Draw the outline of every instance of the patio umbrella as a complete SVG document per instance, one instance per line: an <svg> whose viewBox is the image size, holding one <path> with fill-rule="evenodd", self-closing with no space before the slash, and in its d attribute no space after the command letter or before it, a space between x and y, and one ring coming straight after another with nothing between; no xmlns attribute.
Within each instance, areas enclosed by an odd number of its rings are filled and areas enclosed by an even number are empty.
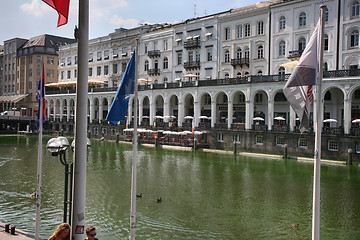
<svg viewBox="0 0 360 240"><path fill-rule="evenodd" d="M337 120L333 119L327 119L322 122L326 123L337 122Z"/></svg>
<svg viewBox="0 0 360 240"><path fill-rule="evenodd" d="M209 119L209 117L205 116L200 116L199 119Z"/></svg>
<svg viewBox="0 0 360 240"><path fill-rule="evenodd" d="M193 116L186 116L183 118L188 119L193 119Z"/></svg>
<svg viewBox="0 0 360 240"><path fill-rule="evenodd" d="M254 117L253 120L256 121L264 121L264 119L260 117Z"/></svg>
<svg viewBox="0 0 360 240"><path fill-rule="evenodd" d="M183 76L189 78L195 77L198 77L198 75L192 74L187 74Z"/></svg>
<svg viewBox="0 0 360 240"><path fill-rule="evenodd" d="M360 123L360 119L354 119L356 120L352 120L352 123Z"/></svg>
<svg viewBox="0 0 360 240"><path fill-rule="evenodd" d="M278 120L285 121L286 119L282 117L278 116L278 117L273 118L276 120Z"/></svg>
<svg viewBox="0 0 360 240"><path fill-rule="evenodd" d="M161 119L165 118L162 116L155 116L155 118Z"/></svg>

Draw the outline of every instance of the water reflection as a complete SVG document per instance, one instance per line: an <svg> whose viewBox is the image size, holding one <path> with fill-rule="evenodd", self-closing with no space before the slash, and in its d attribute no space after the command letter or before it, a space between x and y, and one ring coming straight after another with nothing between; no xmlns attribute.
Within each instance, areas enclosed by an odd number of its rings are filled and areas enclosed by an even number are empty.
<svg viewBox="0 0 360 240"><path fill-rule="evenodd" d="M196 152L171 151L139 146L137 175L138 179L137 189L144 197L137 199L137 239L310 239L311 233L313 164L292 161L252 158ZM95 225L98 230L98 238L104 240L127 239L129 234L130 192L132 145L93 141L88 154L86 214L87 224ZM35 200L28 195L36 190L37 137L0 137L0 193L0 221L14 224L19 228L34 233ZM321 239L358 239L359 234L360 209L358 198L360 194L360 180L358 167L323 165L321 185ZM58 159L50 156L44 146L41 238L46 239L62 220L63 182L64 177L63 168ZM158 197L163 197L162 203L155 203ZM72 152L68 151L68 160L72 159ZM299 224L299 228L293 228L290 224Z"/></svg>

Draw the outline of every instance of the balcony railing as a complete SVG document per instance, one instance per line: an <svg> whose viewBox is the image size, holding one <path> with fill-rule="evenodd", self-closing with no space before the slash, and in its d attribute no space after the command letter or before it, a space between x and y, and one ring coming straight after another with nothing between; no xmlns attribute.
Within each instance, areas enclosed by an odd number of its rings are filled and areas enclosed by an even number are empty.
<svg viewBox="0 0 360 240"><path fill-rule="evenodd" d="M199 69L200 67L200 61L191 61L187 62L184 62L184 68L188 70L193 69Z"/></svg>
<svg viewBox="0 0 360 240"><path fill-rule="evenodd" d="M252 83L263 82L270 82L283 81L287 81L289 78L291 74L281 74L279 75L261 75L251 76L251 81Z"/></svg>
<svg viewBox="0 0 360 240"><path fill-rule="evenodd" d="M150 69L147 71L148 75L152 76L153 75L160 75L160 69L158 68L153 68L155 69Z"/></svg>
<svg viewBox="0 0 360 240"><path fill-rule="evenodd" d="M195 48L200 48L201 46L201 44L200 39L194 39L186 41L184 43L184 48L188 49Z"/></svg>
<svg viewBox="0 0 360 240"><path fill-rule="evenodd" d="M148 51L148 55L150 58L159 57L160 57L160 50L151 50L153 51Z"/></svg>
<svg viewBox="0 0 360 240"><path fill-rule="evenodd" d="M236 59L231 59L231 64L235 69L237 65L238 66L243 67L243 65L245 65L249 67L250 63L250 62L249 58L234 58Z"/></svg>

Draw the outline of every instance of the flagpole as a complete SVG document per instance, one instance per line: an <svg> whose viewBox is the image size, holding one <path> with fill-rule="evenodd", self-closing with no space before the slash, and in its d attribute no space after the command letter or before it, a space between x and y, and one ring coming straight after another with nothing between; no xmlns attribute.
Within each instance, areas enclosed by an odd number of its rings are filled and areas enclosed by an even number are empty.
<svg viewBox="0 0 360 240"><path fill-rule="evenodd" d="M316 92L317 108L315 109L316 113L315 132L315 138L314 161L314 173L313 196L313 206L312 229L312 240L320 240L320 186L321 164L321 136L322 112L322 89L323 67L323 61L324 25L324 11L327 6L323 5L320 8L320 35L319 45L318 79L317 83Z"/></svg>
<svg viewBox="0 0 360 240"><path fill-rule="evenodd" d="M43 106L44 102L43 95L44 97L43 81L45 81L44 76L44 67L43 58L42 61L42 69L40 77L40 81L39 86L40 86L39 107L38 111L39 117L39 126L38 147L38 155L37 176L37 182L36 203L36 217L35 236L35 240L39 240L40 223L41 221L40 217L41 197L42 172L42 143L43 121Z"/></svg>
<svg viewBox="0 0 360 240"><path fill-rule="evenodd" d="M137 123L138 109L138 73L137 71L138 67L137 65L138 61L137 57L138 51L138 43L139 39L136 39L135 60L135 69L134 90L134 121L133 142L133 150L132 165L131 198L131 205L130 226L130 239L133 240L135 239L136 223L136 173L137 167L136 169L137 155L137 147L138 143L137 138L137 129L138 121ZM129 114L128 117L129 119Z"/></svg>

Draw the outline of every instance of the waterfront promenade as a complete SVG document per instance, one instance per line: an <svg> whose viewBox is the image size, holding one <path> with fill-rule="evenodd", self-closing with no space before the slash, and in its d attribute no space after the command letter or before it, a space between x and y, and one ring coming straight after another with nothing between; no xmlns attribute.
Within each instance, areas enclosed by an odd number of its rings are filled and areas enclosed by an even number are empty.
<svg viewBox="0 0 360 240"><path fill-rule="evenodd" d="M36 238L34 236L30 234L25 232L18 229L15 230L15 234L13 235L9 232L5 232L5 224L1 222L0 223L0 239L3 240L31 240Z"/></svg>

